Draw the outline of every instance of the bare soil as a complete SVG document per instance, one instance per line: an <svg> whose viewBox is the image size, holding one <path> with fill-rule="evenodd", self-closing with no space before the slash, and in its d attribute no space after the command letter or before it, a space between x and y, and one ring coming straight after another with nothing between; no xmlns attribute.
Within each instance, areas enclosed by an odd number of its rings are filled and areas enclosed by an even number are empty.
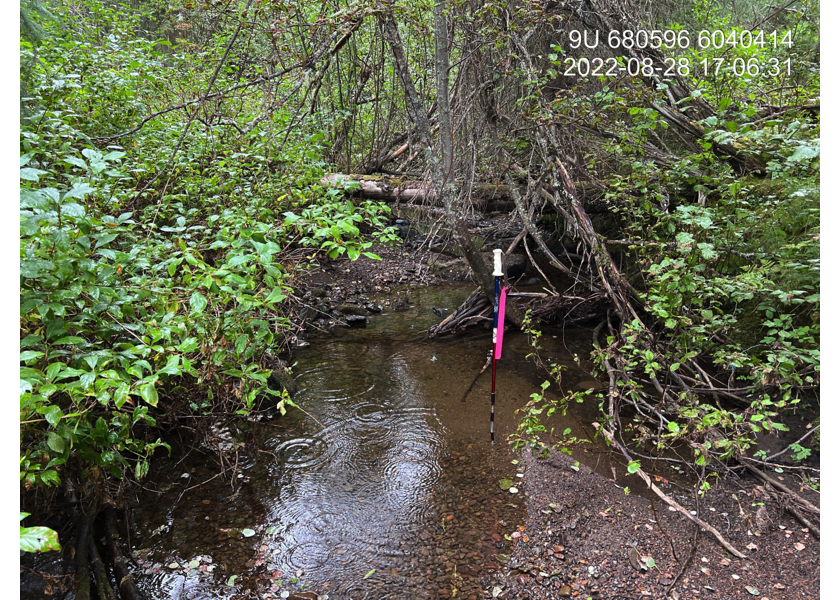
<svg viewBox="0 0 840 600"><path fill-rule="evenodd" d="M743 560L729 554L716 540L657 499L625 494L623 481L610 480L586 468L567 455L557 453L548 459L523 456L526 472L524 488L528 509L527 522L518 530L511 559L490 585L484 597L550 599L567 597L617 599L661 598L734 600L754 598L780 600L818 599L820 595L820 542L786 511L774 488L750 477L728 476L696 502L693 491L660 482L661 487L687 509L696 510L699 517L719 530L728 541L748 557ZM814 504L819 505L819 494L798 482L796 474L769 473Z"/></svg>

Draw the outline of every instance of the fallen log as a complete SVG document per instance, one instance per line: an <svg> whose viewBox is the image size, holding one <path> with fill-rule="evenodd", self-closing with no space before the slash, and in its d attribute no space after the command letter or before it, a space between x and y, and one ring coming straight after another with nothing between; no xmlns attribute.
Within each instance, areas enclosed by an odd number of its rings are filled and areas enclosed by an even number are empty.
<svg viewBox="0 0 840 600"><path fill-rule="evenodd" d="M356 183L360 188L352 194L362 198L390 203L409 204L423 204L441 207L442 203L430 182L396 176L384 175L344 174L334 173L323 176L320 182L326 186L339 186ZM516 206L507 184L479 183L470 187L463 185L458 193L469 193L471 203L475 208L484 212L509 212L515 210ZM582 182L575 185L585 206L590 213L605 212L607 208L606 204L600 200L603 192L601 186Z"/></svg>

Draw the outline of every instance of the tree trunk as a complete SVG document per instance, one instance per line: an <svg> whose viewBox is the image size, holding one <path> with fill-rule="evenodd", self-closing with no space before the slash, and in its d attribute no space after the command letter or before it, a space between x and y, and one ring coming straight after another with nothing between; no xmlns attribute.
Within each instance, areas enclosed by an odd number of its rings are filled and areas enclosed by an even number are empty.
<svg viewBox="0 0 840 600"><path fill-rule="evenodd" d="M395 67L405 93L406 109L416 128L416 132L432 174L432 187L443 203L447 223L457 243L461 246L477 280L488 299L494 301L494 280L472 238L468 233L464 216L455 204L457 196L452 180L453 158L452 152L453 144L451 115L448 98L449 93L448 78L449 61L447 27L443 9L445 0L435 0L435 71L437 88L436 92L441 142L441 155L435 151L429 119L420 102L420 98L410 73L395 19L390 9L382 5L379 17L383 28L383 34L394 55ZM512 304L508 312L512 321L521 324L521 315Z"/></svg>

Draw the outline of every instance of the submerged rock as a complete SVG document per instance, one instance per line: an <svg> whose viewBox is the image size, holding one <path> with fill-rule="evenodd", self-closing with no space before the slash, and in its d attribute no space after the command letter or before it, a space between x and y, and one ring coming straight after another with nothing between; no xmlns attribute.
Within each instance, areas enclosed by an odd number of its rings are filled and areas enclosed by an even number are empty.
<svg viewBox="0 0 840 600"><path fill-rule="evenodd" d="M367 314L366 308L357 305L349 304L343 304L337 307L338 312L345 315L358 316L363 316Z"/></svg>
<svg viewBox="0 0 840 600"><path fill-rule="evenodd" d="M347 315L344 320L350 327L365 328L367 325L368 320L365 316L361 315Z"/></svg>

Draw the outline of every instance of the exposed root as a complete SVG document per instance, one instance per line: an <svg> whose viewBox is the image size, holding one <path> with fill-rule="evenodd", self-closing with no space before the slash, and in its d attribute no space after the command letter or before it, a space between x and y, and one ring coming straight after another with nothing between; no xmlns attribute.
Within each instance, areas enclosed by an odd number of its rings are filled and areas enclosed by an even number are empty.
<svg viewBox="0 0 840 600"><path fill-rule="evenodd" d="M740 461L738 462L755 476L765 482L786 494L790 500L820 516L820 509L800 496L778 481L768 476L764 473L753 466Z"/></svg>
<svg viewBox="0 0 840 600"><path fill-rule="evenodd" d="M112 588L103 562L101 558L93 536L90 536L89 541L90 561L90 565L94 575L97 590L100 600L117 600L116 596Z"/></svg>
<svg viewBox="0 0 840 600"><path fill-rule="evenodd" d="M105 508L105 524L109 549L112 557L114 574L122 600L146 600L145 596L137 587L133 577L128 567L119 544L119 536L116 525L116 511L111 505Z"/></svg>

